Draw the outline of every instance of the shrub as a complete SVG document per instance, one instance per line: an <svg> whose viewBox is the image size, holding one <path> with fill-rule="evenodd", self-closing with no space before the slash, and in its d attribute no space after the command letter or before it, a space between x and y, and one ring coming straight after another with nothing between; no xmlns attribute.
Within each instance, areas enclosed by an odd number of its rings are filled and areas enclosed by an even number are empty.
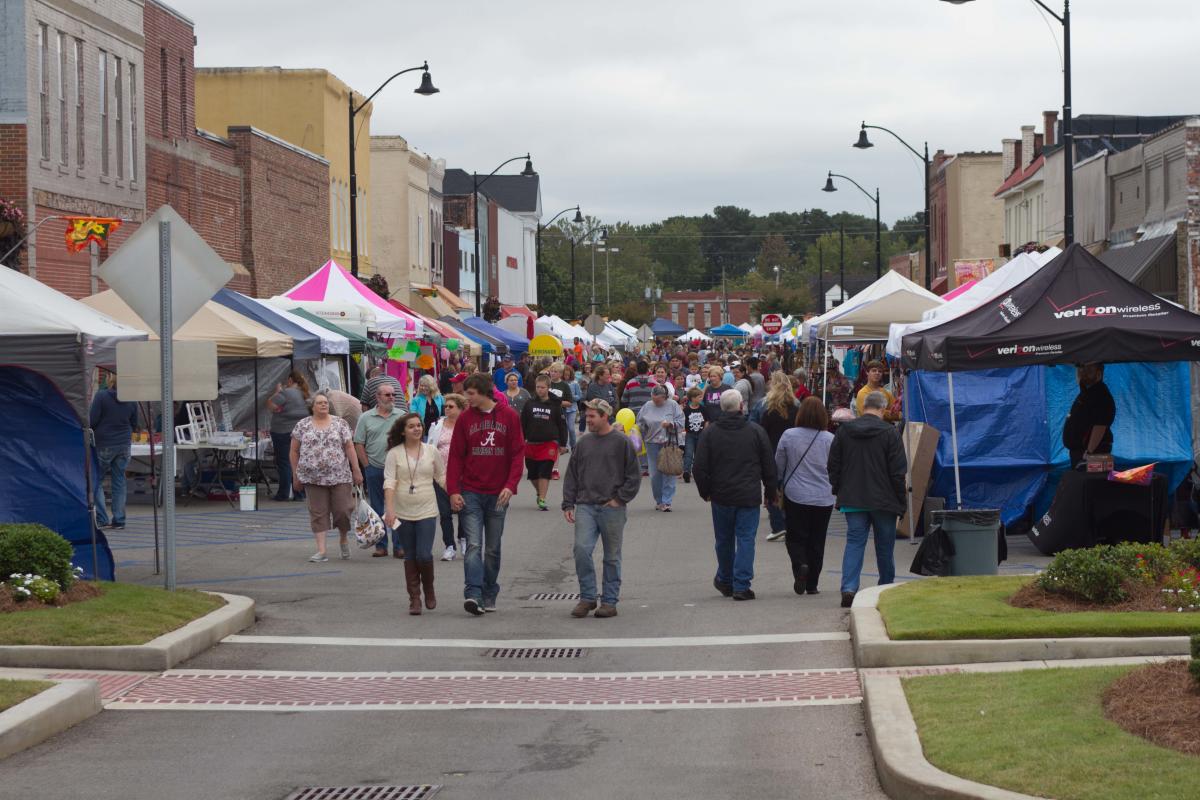
<svg viewBox="0 0 1200 800"><path fill-rule="evenodd" d="M15 573L39 575L54 581L63 589L69 588L75 577L71 562L73 551L71 545L55 532L40 524L0 524L0 576L9 576Z"/></svg>
<svg viewBox="0 0 1200 800"><path fill-rule="evenodd" d="M1143 544L1132 542L1122 542L1109 547L1102 557L1118 565L1127 580L1135 580L1149 584L1157 583L1167 576L1176 572L1180 568L1177 553L1160 544Z"/></svg>
<svg viewBox="0 0 1200 800"><path fill-rule="evenodd" d="M1183 566L1189 566L1200 569L1200 538L1195 538L1191 539L1180 539L1173 542L1168 549Z"/></svg>
<svg viewBox="0 0 1200 800"><path fill-rule="evenodd" d="M1114 604L1127 598L1123 583L1132 577L1123 570L1120 561L1112 557L1112 546L1101 545L1093 548L1068 550L1058 553L1038 578L1038 585L1045 591L1064 594L1099 604Z"/></svg>
<svg viewBox="0 0 1200 800"><path fill-rule="evenodd" d="M38 575L13 573L7 583L11 586L14 598L19 601L35 598L43 603L52 603L59 595L61 590L58 584L54 581Z"/></svg>

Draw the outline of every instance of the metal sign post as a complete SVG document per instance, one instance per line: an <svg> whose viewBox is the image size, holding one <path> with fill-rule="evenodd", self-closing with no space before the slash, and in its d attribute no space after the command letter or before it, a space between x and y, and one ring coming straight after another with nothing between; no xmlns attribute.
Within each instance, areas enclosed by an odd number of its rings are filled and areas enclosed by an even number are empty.
<svg viewBox="0 0 1200 800"><path fill-rule="evenodd" d="M164 220L159 223L160 344L161 348L162 448L162 475L166 477L167 485L163 495L163 522L165 561L165 588L173 591L176 587L176 526L174 480L176 472L176 452L174 444L174 429L172 367L172 343L173 337L171 275L171 229L169 221Z"/></svg>

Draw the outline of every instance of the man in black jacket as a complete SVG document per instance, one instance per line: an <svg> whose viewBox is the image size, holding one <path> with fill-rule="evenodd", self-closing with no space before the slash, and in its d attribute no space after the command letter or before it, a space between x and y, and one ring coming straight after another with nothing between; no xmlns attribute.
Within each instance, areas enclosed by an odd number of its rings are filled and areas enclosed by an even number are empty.
<svg viewBox="0 0 1200 800"><path fill-rule="evenodd" d="M737 389L729 389L720 396L721 415L701 433L694 458L692 473L701 497L711 504L718 567L713 586L725 596L740 600L755 599L751 586L756 538L764 492L768 503L775 502L777 478L774 454L765 431L746 419L742 394Z"/></svg>
<svg viewBox="0 0 1200 800"><path fill-rule="evenodd" d="M847 542L843 557L841 589L843 607L850 607L858 589L869 530L873 528L876 558L880 585L893 583L895 574L894 552L897 518L905 510L907 462L900 436L894 427L882 419L889 402L883 392L872 392L864 399L862 416L840 427L831 446L828 461L830 482L839 508L845 515L847 527Z"/></svg>

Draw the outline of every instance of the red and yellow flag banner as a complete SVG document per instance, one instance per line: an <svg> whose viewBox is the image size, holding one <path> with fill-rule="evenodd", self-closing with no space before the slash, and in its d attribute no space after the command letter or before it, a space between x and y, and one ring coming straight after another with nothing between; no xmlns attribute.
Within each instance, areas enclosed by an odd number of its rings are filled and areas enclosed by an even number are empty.
<svg viewBox="0 0 1200 800"><path fill-rule="evenodd" d="M95 242L101 246L105 244L109 236L119 228L122 220L111 218L83 217L68 217L65 235L65 240L68 251L76 253L86 248L90 242Z"/></svg>

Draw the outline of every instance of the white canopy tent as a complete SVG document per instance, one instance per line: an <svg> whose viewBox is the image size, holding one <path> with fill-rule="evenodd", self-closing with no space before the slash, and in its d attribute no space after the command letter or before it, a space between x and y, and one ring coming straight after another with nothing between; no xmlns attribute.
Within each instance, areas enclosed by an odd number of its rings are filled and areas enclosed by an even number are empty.
<svg viewBox="0 0 1200 800"><path fill-rule="evenodd" d="M857 294L849 298L845 302L821 315L812 318L803 323L802 335L805 340L810 339L810 330L817 328L817 338L825 338L830 326L859 307L872 304L881 299L900 293L934 302L925 304L915 311L914 320L919 319L924 310L942 302L940 297L894 271L889 270L880 278ZM899 318L893 318L882 325L875 340L885 340L887 336L887 324ZM870 314L866 316L880 316L877 314ZM914 314L911 310L906 313Z"/></svg>
<svg viewBox="0 0 1200 800"><path fill-rule="evenodd" d="M687 342L697 340L708 342L712 341L712 337L693 327L692 329L681 335L676 337L676 341Z"/></svg>
<svg viewBox="0 0 1200 800"><path fill-rule="evenodd" d="M595 343L608 348L618 347L623 349L627 349L631 347L636 347L636 341L635 337L628 335L611 321L606 324L605 330L595 337Z"/></svg>
<svg viewBox="0 0 1200 800"><path fill-rule="evenodd" d="M252 301L259 304L273 312L281 315L289 322L319 337L321 341L321 353L328 355L347 355L350 351L349 339L290 311L272 304L266 300L247 297Z"/></svg>
<svg viewBox="0 0 1200 800"><path fill-rule="evenodd" d="M888 271L881 278L841 305L820 316L810 320L805 325L805 335L815 328L817 338L832 342L887 341L890 323L919 320L926 311L944 303L940 297L894 271Z"/></svg>
<svg viewBox="0 0 1200 800"><path fill-rule="evenodd" d="M920 322L894 322L890 327L886 353L895 357L901 356L901 342L904 335L925 330L957 318L1002 295L1034 274L1061 252L1059 248L1053 247L1042 253L1022 253L979 281L969 289L953 299L924 313Z"/></svg>

